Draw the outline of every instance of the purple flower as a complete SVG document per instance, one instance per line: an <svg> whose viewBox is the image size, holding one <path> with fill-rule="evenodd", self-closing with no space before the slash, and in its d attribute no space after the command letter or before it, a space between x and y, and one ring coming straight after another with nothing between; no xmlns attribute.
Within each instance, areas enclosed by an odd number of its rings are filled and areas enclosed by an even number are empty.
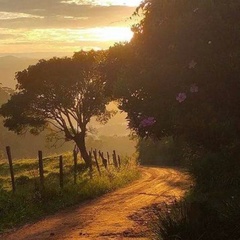
<svg viewBox="0 0 240 240"><path fill-rule="evenodd" d="M188 64L189 69L194 69L197 64L197 61L196 63L193 59L190 63L189 61L189 66Z"/></svg>
<svg viewBox="0 0 240 240"><path fill-rule="evenodd" d="M186 94L187 93L178 93L177 97L176 95L176 100L180 103L184 101L185 101L186 97L187 97Z"/></svg>
<svg viewBox="0 0 240 240"><path fill-rule="evenodd" d="M156 121L154 117L148 117L146 118L145 118L141 121L139 126L142 127L148 127L154 125Z"/></svg>
<svg viewBox="0 0 240 240"><path fill-rule="evenodd" d="M196 84L192 84L190 88L190 92L193 93L197 93L199 90L198 86Z"/></svg>
<svg viewBox="0 0 240 240"><path fill-rule="evenodd" d="M196 8L192 11L195 13L200 9L198 8Z"/></svg>

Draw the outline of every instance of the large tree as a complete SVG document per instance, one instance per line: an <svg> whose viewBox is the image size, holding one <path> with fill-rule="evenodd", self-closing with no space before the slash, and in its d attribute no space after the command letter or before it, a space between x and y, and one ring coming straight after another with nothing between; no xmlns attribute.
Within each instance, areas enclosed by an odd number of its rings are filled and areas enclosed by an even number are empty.
<svg viewBox="0 0 240 240"><path fill-rule="evenodd" d="M113 68L121 69L121 72L114 77L110 76L110 86L117 86L116 95L121 98L121 108L128 112L128 117L131 127L141 136L151 136L159 138L166 136L181 136L193 144L200 145L214 151L225 146L231 147L239 142L240 128L240 113L239 109L240 93L240 48L239 44L240 40L240 2L236 0L177 0L145 0L139 8L144 14L143 20L133 28L135 33L131 42L122 47L116 46L110 49L109 60Z"/></svg>
<svg viewBox="0 0 240 240"><path fill-rule="evenodd" d="M27 130L36 134L51 124L57 130L64 133L66 140L73 140L79 149L86 164L89 165L90 161L85 144L85 138L87 131L87 125L93 116L97 116L101 119L105 120L110 117L110 113L106 111L107 100L104 94L105 83L103 78L100 73L101 65L105 55L105 51L92 51L86 52L82 51L77 53L71 58L55 58L48 60L41 60L35 65L29 66L26 70L16 73L16 80L18 81L17 90L11 97L9 101L1 107L0 112L5 119L4 124L8 129L20 134Z"/></svg>

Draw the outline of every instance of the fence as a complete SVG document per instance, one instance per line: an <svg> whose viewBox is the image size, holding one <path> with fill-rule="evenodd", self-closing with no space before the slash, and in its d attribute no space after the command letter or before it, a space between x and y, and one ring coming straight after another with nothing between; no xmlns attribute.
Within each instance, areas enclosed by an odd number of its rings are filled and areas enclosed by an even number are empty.
<svg viewBox="0 0 240 240"><path fill-rule="evenodd" d="M117 155L115 149L112 154L112 160L108 151L105 155L102 151L97 151L97 149L92 150L92 148L90 152L89 150L89 155L91 162L89 169L90 178L92 178L93 167L96 167L100 177L102 174L99 162L101 161L102 165L109 173L109 165L113 165L115 168L119 169L121 166L121 159L119 155ZM38 175L41 189L44 190L45 186L44 165L43 151L38 151ZM11 185L13 193L14 192L16 191L16 188L14 172L14 167L11 150L10 146L6 146L6 150L8 161L11 180ZM59 157L58 155L59 163L59 184L60 188L64 188L64 158L61 154ZM73 183L75 184L77 183L78 167L78 158L77 153L74 149L73 154ZM107 155L107 158L103 157Z"/></svg>

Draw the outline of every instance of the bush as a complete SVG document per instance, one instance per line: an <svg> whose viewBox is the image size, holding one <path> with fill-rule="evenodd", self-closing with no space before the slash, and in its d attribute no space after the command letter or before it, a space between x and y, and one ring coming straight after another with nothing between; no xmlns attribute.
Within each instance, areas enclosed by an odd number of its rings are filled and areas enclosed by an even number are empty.
<svg viewBox="0 0 240 240"><path fill-rule="evenodd" d="M236 158L231 154L224 151L216 153L212 153L203 151L194 152L191 156L190 150L188 157L192 159L191 164L189 164L189 171L194 180L194 186L186 196L184 200L177 202L167 207L166 211L159 214L158 219L158 223L155 228L157 238L163 240L221 240L239 240L240 236L240 194L239 190L240 182L240 173L237 156L235 155Z"/></svg>
<svg viewBox="0 0 240 240"><path fill-rule="evenodd" d="M30 178L28 176L22 175L21 176L15 179L16 186L17 185L22 185L27 184L30 180Z"/></svg>
<svg viewBox="0 0 240 240"><path fill-rule="evenodd" d="M226 195L226 192L229 192L230 195L234 195L234 191L240 186L240 173L239 164L237 159L233 159L233 156L223 153L220 152L216 153L208 153L201 157L199 156L192 160L190 167L189 166L189 171L195 181L195 187L196 191L207 192L221 192Z"/></svg>
<svg viewBox="0 0 240 240"><path fill-rule="evenodd" d="M239 240L240 234L240 209L239 198L238 201L228 200L230 201L218 207L219 208L213 206L207 201L190 201L186 199L179 202L175 202L172 206L167 206L166 210L158 215L158 221L154 226L154 230L157 239L166 240L235 240Z"/></svg>
<svg viewBox="0 0 240 240"><path fill-rule="evenodd" d="M150 139L139 139L137 146L138 158L139 163L145 165L149 165L154 164L152 165L167 166L181 166L185 165L183 155L184 157L184 151L185 143L182 141L177 141L175 140L171 137L166 137L159 141Z"/></svg>

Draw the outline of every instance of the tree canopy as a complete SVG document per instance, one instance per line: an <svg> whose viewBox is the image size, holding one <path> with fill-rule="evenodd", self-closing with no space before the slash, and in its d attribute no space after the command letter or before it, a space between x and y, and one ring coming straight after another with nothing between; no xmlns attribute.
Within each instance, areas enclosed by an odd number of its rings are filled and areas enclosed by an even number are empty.
<svg viewBox="0 0 240 240"><path fill-rule="evenodd" d="M0 112L5 119L4 124L8 129L20 134L27 130L36 134L51 124L57 130L64 133L66 140L73 140L79 148L83 158L88 166L90 161L85 144L85 138L87 131L87 126L92 116L97 116L105 120L112 115L107 112L105 106L108 100L104 95L105 81L100 72L100 68L105 56L105 51L92 51L86 52L82 51L77 53L71 58L55 58L48 60L41 60L35 65L29 66L26 70L16 73L16 80L18 81L17 90L11 97L9 101L1 107Z"/></svg>
<svg viewBox="0 0 240 240"><path fill-rule="evenodd" d="M156 138L161 138L167 136L181 136L193 144L200 145L213 150L239 142L240 126L239 96L240 86L240 48L239 44L240 36L240 18L239 14L240 8L240 2L235 0L227 0L205 1L199 0L195 1L187 0L145 0L137 10L143 11L144 17L140 23L133 27L134 35L132 41L128 44L111 48L109 55L109 61L115 68L120 65L121 72L108 81L115 87L115 93L121 100L121 108L128 113L129 125L142 137L150 136Z"/></svg>

